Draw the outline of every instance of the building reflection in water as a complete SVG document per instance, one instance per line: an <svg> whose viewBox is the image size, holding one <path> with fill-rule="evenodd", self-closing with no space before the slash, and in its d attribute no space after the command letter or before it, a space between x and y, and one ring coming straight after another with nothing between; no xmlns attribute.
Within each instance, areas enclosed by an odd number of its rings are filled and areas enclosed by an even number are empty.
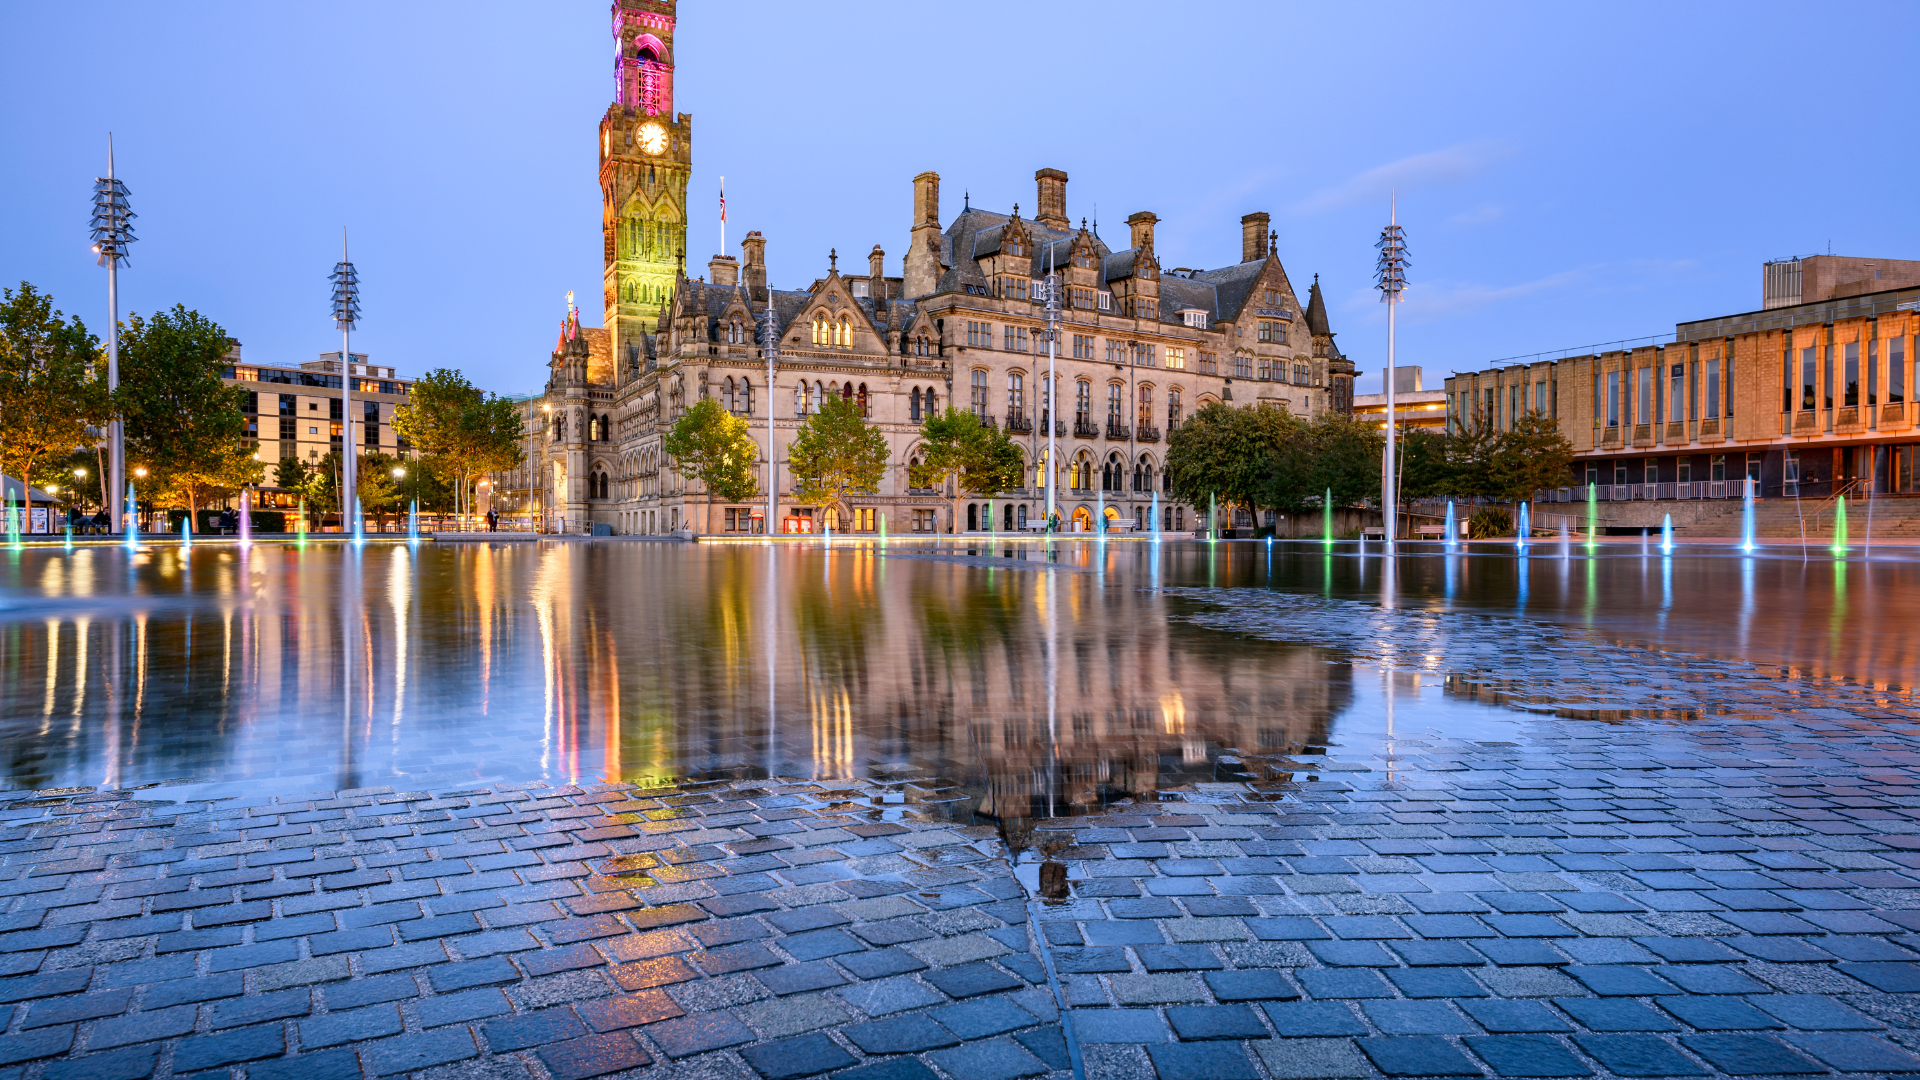
<svg viewBox="0 0 1920 1080"><path fill-rule="evenodd" d="M1913 636L1872 632L1920 616L1915 564L1888 560L1868 574L1777 558L1665 558L1654 575L1637 556L1578 559L1355 555L1281 544L1015 543L964 549L840 542L831 549L616 541L364 547L256 545L0 552L0 732L8 787L119 786L182 780L297 791L380 784L417 788L487 779L660 782L690 775L880 776L902 780L901 798L933 804L964 798L996 816L1030 817L1237 776L1239 755L1294 752L1330 739L1355 702L1349 667L1327 649L1259 641L1167 620L1175 603L1152 585L1280 588L1405 607L1512 614L1524 594L1529 618L1583 625L1609 637L1781 664L1806 673L1906 683L1919 667ZM1418 696L1394 703L1397 726L1420 728ZM1377 731L1383 716L1350 717Z"/></svg>

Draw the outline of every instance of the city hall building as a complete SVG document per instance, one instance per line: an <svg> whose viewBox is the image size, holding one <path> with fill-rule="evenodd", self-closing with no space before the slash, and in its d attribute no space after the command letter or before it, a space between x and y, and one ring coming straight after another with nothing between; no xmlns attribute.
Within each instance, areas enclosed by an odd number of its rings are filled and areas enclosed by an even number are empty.
<svg viewBox="0 0 1920 1080"><path fill-rule="evenodd" d="M853 500L851 520L832 523L841 531L933 532L1018 529L1040 524L1045 475L1054 476L1058 510L1069 528L1092 529L1095 514L1147 524L1158 491L1161 528L1195 528L1195 508L1171 504L1165 494L1167 442L1173 431L1207 403L1272 404L1304 417L1351 404L1353 370L1336 347L1316 281L1304 306L1281 263L1267 213L1220 223L1218 241L1237 261L1211 269L1163 266L1156 252L1156 214L1134 212L1116 250L1088 220L1070 215L1066 173L1040 168L1032 208L942 210L939 176L929 171L912 178L913 211L895 274L880 243L843 270L836 251L825 253L817 278L803 288L779 289L768 280L765 235L747 232L738 258L723 252L689 275L686 244L693 133L689 115L673 111L675 3L671 0L621 0L612 8L618 90L597 131L603 205L603 328L584 326L570 307L553 351L545 393L521 403L529 428L527 467L494 477L495 500L549 528L609 530L617 534L750 533L764 529L765 495L748 504L719 503L676 470L661 445L675 420L699 399L712 399L747 421L761 453L760 484L770 455L777 468L778 530L824 527L815 507L793 503L784 452L801 424L831 395L856 401L888 443L888 468L876 494ZM951 404L1008 433L1024 454L1024 486L964 503L955 522L944 491L914 489L909 479L923 420ZM1046 315L1039 288L1051 273L1060 286L1054 383L1048 384ZM770 310L778 365L770 386L764 349ZM1050 426L1058 456L1047 458Z"/></svg>
<svg viewBox="0 0 1920 1080"><path fill-rule="evenodd" d="M1575 464L1560 497L1584 498L1589 483L1603 499L1738 498L1743 478L1757 480L1759 497L1920 492L1920 437L1915 400L1916 331L1920 331L1920 262L1814 256L1765 264L1761 309L1678 324L1671 342L1458 374L1446 380L1449 426L1485 423L1504 430L1530 411L1553 417L1575 450Z"/></svg>

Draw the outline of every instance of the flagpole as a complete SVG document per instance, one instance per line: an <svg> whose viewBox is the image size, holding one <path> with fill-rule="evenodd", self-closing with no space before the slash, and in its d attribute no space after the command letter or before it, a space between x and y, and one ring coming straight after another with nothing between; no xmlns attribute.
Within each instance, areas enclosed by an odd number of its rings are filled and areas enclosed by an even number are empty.
<svg viewBox="0 0 1920 1080"><path fill-rule="evenodd" d="M724 176L721 176L719 186L720 230L720 241L719 250L723 255L727 253L726 238L726 204L724 188Z"/></svg>

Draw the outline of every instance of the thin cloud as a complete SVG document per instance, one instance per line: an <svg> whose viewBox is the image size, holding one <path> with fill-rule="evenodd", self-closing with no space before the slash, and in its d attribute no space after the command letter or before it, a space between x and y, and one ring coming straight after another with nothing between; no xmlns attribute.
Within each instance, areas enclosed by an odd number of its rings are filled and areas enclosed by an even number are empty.
<svg viewBox="0 0 1920 1080"><path fill-rule="evenodd" d="M1384 201L1395 188L1409 189L1461 181L1476 176L1507 153L1504 145L1494 140L1474 140L1438 150L1406 157L1359 173L1339 183L1322 189L1289 209L1295 216L1321 213L1368 201Z"/></svg>
<svg viewBox="0 0 1920 1080"><path fill-rule="evenodd" d="M1412 284L1405 289L1401 320L1418 323L1430 322L1575 286L1591 279L1588 269L1570 269L1528 281L1507 285L1491 285L1472 283L1437 283L1426 285ZM1371 290L1354 293L1342 306L1369 322L1385 320L1384 307L1378 303L1379 294Z"/></svg>
<svg viewBox="0 0 1920 1080"><path fill-rule="evenodd" d="M1504 209L1496 204L1486 203L1475 208L1453 215L1446 219L1446 224L1462 227L1472 227L1493 221L1503 216Z"/></svg>

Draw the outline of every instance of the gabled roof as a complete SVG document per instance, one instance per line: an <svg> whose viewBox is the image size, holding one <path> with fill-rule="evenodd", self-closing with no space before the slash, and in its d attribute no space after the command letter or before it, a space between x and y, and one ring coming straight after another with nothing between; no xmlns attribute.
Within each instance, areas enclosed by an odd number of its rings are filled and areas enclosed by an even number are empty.
<svg viewBox="0 0 1920 1080"><path fill-rule="evenodd" d="M1252 294L1270 258L1269 256L1216 270L1199 272L1194 275L1194 280L1207 282L1215 286L1218 306L1216 318L1229 320L1237 318Z"/></svg>

